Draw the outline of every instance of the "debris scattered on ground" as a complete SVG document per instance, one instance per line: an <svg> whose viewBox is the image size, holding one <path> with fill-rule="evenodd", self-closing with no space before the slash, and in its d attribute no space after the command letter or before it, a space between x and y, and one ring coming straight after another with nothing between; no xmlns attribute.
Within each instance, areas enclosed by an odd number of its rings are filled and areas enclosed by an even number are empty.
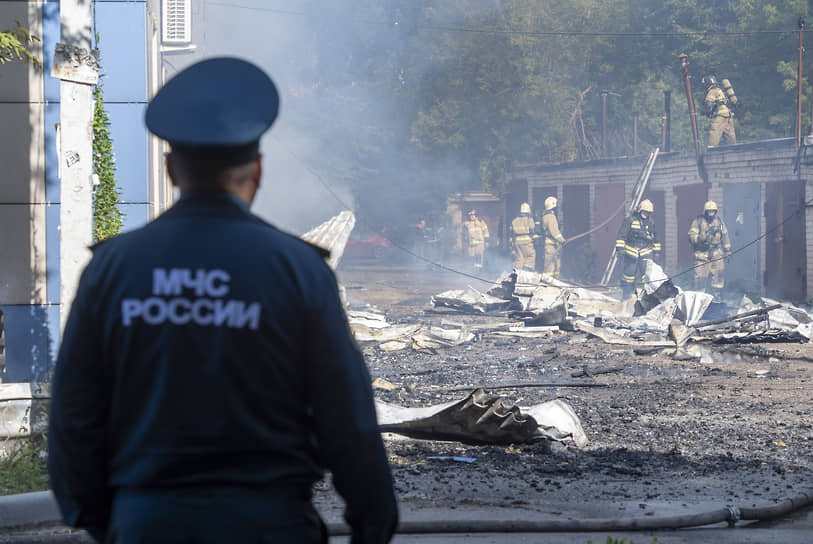
<svg viewBox="0 0 813 544"><path fill-rule="evenodd" d="M378 342L380 350L389 352L412 348L418 350L457 346L474 340L477 336L464 326L454 329L446 329L441 327L419 324L411 324L397 325L388 323L384 315L376 312L351 310L347 312L350 328L358 342Z"/></svg>
<svg viewBox="0 0 813 544"><path fill-rule="evenodd" d="M635 305L633 317L628 301L619 301L602 292L572 285L547 275L519 270L503 275L487 294L470 287L466 290L448 290L431 297L431 305L470 315L500 314L511 320L474 324L443 320L440 327L422 324L389 324L383 314L370 311L348 311L350 326L359 342L376 342L383 352L392 352L406 349L427 350L458 346L474 341L484 334L494 337L545 338L560 331L582 331L609 344L628 346L641 353L662 348L675 348L671 353L678 359L693 358L680 348L690 342L715 344L777 342L806 342L813 336L813 317L800 308L763 298L761 307L745 297L734 313L718 319L701 321L712 310L720 312L723 305L714 303L711 294L677 289L657 264L648 260L644 286Z"/></svg>
<svg viewBox="0 0 813 544"><path fill-rule="evenodd" d="M450 461L467 463L471 464L476 462L476 458L471 457L451 456L430 456L426 459L431 460Z"/></svg>
<svg viewBox="0 0 813 544"><path fill-rule="evenodd" d="M571 377L591 377L596 375L614 373L623 371L625 367L619 366L613 366L615 367L601 368L594 368L590 369L585 367L578 371L571 372Z"/></svg>
<svg viewBox="0 0 813 544"><path fill-rule="evenodd" d="M372 381L372 387L374 388L381 389L389 391L397 389L397 386L388 381L384 379L379 377Z"/></svg>
<svg viewBox="0 0 813 544"><path fill-rule="evenodd" d="M445 307L468 313L485 313L509 309L513 304L511 300L506 301L490 295L478 291L470 287L466 290L451 290L432 296L431 301L435 307Z"/></svg>
<svg viewBox="0 0 813 544"><path fill-rule="evenodd" d="M433 351L384 352L376 342L362 343L371 373L399 386L394 390L375 389L376 399L401 407L429 407L460 400L479 386L523 408L565 395L591 441L583 448L549 440L508 444L469 444L454 440L425 440L384 432L399 500L406 510L424 512L441 507L464 509L468 517L485 509L520 508L518 515L540 514L579 518L583 504L602 504L623 516L639 510L639 504L663 504L667 514L712 502L720 504L767 500L779 501L810 486L813 441L807 440L813 421L813 406L805 392L813 372L813 344L714 344L709 340L687 339L679 351L674 340L670 348L606 344L585 332L554 331L539 339L496 335L526 323L530 316L511 318L508 310L486 315L439 308L437 313L427 313L431 295L467 285L449 274L410 267L362 263L339 271L349 285L367 285L365 292L356 291L356 304L374 304L387 311L387 321L394 324L427 323L447 329L469 328L478 341ZM568 318L635 339L673 340L671 336L651 330L633 330L627 323L634 321L632 304L618 303L582 313L574 310L574 297L568 297ZM677 309L669 325L679 325L690 332L698 323L770 306L772 301L755 298L715 304L688 326ZM779 324L763 315L739 320L743 329L769 329ZM340 518L344 503L317 491L316 496ZM445 460L428 460L432 457L475 457L475 464ZM618 289L595 289L602 296L617 296ZM593 375L593 371L616 367L624 371ZM592 376L570 376L586 367ZM686 359L671 355L682 350Z"/></svg>
<svg viewBox="0 0 813 544"><path fill-rule="evenodd" d="M583 448L588 441L578 417L568 403L560 399L554 399L525 409L510 403L502 397L489 395L482 389L477 389L464 398L435 406L411 408L375 401L379 424L382 431L431 440L450 440L473 444L511 444L540 440L567 441Z"/></svg>

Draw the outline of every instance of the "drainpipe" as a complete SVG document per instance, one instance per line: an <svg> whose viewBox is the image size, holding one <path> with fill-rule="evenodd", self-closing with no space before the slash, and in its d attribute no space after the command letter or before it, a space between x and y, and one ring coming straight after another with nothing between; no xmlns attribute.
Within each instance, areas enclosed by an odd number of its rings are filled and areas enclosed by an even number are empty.
<svg viewBox="0 0 813 544"><path fill-rule="evenodd" d="M633 156L638 156L638 134L639 116L639 112L633 112Z"/></svg>
<svg viewBox="0 0 813 544"><path fill-rule="evenodd" d="M801 16L798 21L799 27L798 63L797 78L797 149L800 149L801 145L801 120L802 122L801 113L801 98L802 65L803 43L803 34L805 22Z"/></svg>
<svg viewBox="0 0 813 544"><path fill-rule="evenodd" d="M663 152L669 152L671 144L671 90L664 90L664 116L662 146Z"/></svg>
<svg viewBox="0 0 813 544"><path fill-rule="evenodd" d="M698 135L695 106L691 89L690 77L688 67L688 55L683 52L679 57L684 78L692 130L696 154L698 173L705 183L708 183L708 177L704 167L703 156Z"/></svg>

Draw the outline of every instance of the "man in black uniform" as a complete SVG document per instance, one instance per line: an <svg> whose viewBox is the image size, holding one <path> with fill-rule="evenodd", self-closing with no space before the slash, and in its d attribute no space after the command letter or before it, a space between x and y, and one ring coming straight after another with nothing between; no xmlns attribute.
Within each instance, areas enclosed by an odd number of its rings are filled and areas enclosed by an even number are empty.
<svg viewBox="0 0 813 544"><path fill-rule="evenodd" d="M335 487L347 502L345 517L352 530L354 543L388 543L398 518L390 471L377 424L369 376L361 354L349 332L334 276L318 249L263 222L248 211L262 176L258 141L276 117L279 99L271 79L254 65L231 57L205 60L182 71L155 96L145 113L148 129L172 145L166 168L181 193L180 201L150 224L97 245L82 278L66 326L53 381L49 434L49 468L52 486L66 524L87 529L96 539L122 543L173 542L327 542L324 526L311 503L311 487L329 468Z"/></svg>
<svg viewBox="0 0 813 544"><path fill-rule="evenodd" d="M645 271L644 258L654 258L661 253L661 245L656 235L654 219L652 215L654 211L654 207L651 201L647 199L641 202L634 213L623 222L616 241L616 250L619 255L623 255L622 290L622 300L628 299L634 293L636 280L642 276Z"/></svg>

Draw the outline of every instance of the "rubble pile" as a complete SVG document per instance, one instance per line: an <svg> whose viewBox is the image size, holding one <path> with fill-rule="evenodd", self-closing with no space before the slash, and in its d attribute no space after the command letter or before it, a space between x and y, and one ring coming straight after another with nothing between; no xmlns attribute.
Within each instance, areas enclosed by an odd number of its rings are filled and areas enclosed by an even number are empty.
<svg viewBox="0 0 813 544"><path fill-rule="evenodd" d="M369 306L347 311L351 331L362 346L372 369L386 370L373 382L378 394L390 402L375 401L382 430L409 437L474 444L506 444L559 441L581 447L589 443L574 409L561 398L546 401L534 392L536 405L520 408L519 402L527 397L519 393L529 389L602 387L592 379L596 374L628 372L627 365L609 367L581 364L566 371L557 363L547 364L561 355L556 345L588 343L592 337L614 346L607 353L659 354L675 361L713 361L721 348L711 347L723 343L808 342L813 328L813 318L804 309L762 298L757 304L745 298L735 307L716 302L710 294L678 289L657 264L648 260L644 286L635 299L623 301L613 296L615 289L581 287L544 274L519 270L505 273L484 292L474 288L445 290L428 298L431 305L389 321L386 314ZM505 368L504 349L519 351L514 369ZM543 345L516 344L516 348L499 348L524 339L543 339ZM484 389L510 393L517 401L487 394ZM347 221L334 221L333 232L347 230ZM525 350L543 354L525 361ZM456 391L468 391L466 398L450 396ZM527 379L535 376L551 376L544 381ZM608 354L594 354L596 363ZM755 376L772 376L771 371ZM478 358L474 368L470 357ZM515 381L504 381L513 374Z"/></svg>
<svg viewBox="0 0 813 544"><path fill-rule="evenodd" d="M659 352L676 360L704 360L709 358L707 345L808 342L813 334L813 317L802 308L764 298L758 304L745 297L734 307L715 302L710 294L682 290L675 286L656 263L648 260L644 286L636 300L621 301L611 296L608 289L591 289L570 284L544 274L519 270L503 274L485 294L471 287L464 290L447 290L431 297L432 308L424 311L447 316L438 324L414 323L390 323L382 312L369 310L348 310L350 329L361 344L373 344L379 352L388 353L409 350L431 353L438 349L457 347L487 338L551 338L552 334L568 331L579 331L613 346L630 348L641 354ZM455 314L478 316L461 322L447 318ZM707 319L714 314L725 316L717 319Z"/></svg>
<svg viewBox="0 0 813 544"><path fill-rule="evenodd" d="M700 292L680 290L654 261L647 260L644 286L635 302L619 300L601 291L572 285L547 275L519 270L503 275L487 293L480 293L473 289L466 291L447 291L431 298L433 305L467 313L502 313L528 328L526 332L543 327L547 330L580 330L611 344L645 347L679 348L689 341L715 343L808 342L813 334L813 317L804 310L790 304L763 299L759 305L744 297L738 307L732 308L714 301L711 295ZM727 315L722 319L702 321L713 311ZM515 325L509 331L521 331Z"/></svg>

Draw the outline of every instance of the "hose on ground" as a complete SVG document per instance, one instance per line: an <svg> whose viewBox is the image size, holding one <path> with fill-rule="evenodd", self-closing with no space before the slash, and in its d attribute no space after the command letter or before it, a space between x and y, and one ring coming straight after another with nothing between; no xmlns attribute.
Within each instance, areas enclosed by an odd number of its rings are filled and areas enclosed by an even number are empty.
<svg viewBox="0 0 813 544"><path fill-rule="evenodd" d="M642 517L622 519L550 520L529 521L523 520L456 520L400 521L395 534L440 534L463 533L542 533L643 531L677 529L703 526L726 522L732 528L739 520L758 521L770 520L785 515L809 505L813 504L813 492L802 494L775 504L750 508L729 506L695 514L659 517ZM349 526L342 523L328 523L328 529L331 536L344 536L350 534Z"/></svg>

